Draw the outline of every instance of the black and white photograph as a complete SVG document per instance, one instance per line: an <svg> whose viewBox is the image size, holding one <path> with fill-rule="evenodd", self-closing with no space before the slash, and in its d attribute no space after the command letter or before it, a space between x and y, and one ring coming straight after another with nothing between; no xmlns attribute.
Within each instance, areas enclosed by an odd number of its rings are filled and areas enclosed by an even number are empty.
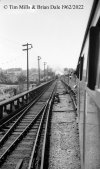
<svg viewBox="0 0 100 169"><path fill-rule="evenodd" d="M100 87L100 5L100 0L0 0L0 169L100 169Z"/></svg>

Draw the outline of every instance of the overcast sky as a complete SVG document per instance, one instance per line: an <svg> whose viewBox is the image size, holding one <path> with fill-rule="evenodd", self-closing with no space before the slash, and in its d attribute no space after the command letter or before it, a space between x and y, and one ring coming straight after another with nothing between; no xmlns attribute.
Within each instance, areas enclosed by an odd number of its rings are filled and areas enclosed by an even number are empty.
<svg viewBox="0 0 100 169"><path fill-rule="evenodd" d="M60 70L66 67L71 68L76 68L77 63L81 48L86 27L90 14L90 10L92 6L93 0L25 0L0 0L0 67L4 69L14 67L21 67L26 70L26 51L22 51L23 48L22 45L28 43L32 44L33 48L29 52L29 68L37 68L37 56L41 56L41 67L43 70L43 62L47 62L47 66L48 65L54 69ZM83 9L66 9L62 9L62 5L69 5L73 8L76 7L73 5L83 5ZM19 5L29 5L30 9L19 9ZM37 5L45 5L50 9L37 9ZM59 5L61 9L51 9L51 5ZM31 9L34 4L35 9ZM15 5L17 9L13 9Z"/></svg>

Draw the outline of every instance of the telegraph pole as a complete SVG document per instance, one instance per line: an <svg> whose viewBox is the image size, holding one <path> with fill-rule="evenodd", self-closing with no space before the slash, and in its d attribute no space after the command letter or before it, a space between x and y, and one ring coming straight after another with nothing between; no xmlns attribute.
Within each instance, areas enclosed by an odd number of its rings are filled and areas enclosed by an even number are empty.
<svg viewBox="0 0 100 169"><path fill-rule="evenodd" d="M27 90L29 90L29 69L28 56L28 50L32 48L32 44L28 44L28 43L21 46L25 47L27 48L22 50L25 51L27 51Z"/></svg>
<svg viewBox="0 0 100 169"><path fill-rule="evenodd" d="M48 65L47 67L47 82L48 80Z"/></svg>
<svg viewBox="0 0 100 169"><path fill-rule="evenodd" d="M38 57L38 86L40 83L40 61L41 57L39 55Z"/></svg>
<svg viewBox="0 0 100 169"><path fill-rule="evenodd" d="M44 82L45 80L45 68L46 62L44 62Z"/></svg>

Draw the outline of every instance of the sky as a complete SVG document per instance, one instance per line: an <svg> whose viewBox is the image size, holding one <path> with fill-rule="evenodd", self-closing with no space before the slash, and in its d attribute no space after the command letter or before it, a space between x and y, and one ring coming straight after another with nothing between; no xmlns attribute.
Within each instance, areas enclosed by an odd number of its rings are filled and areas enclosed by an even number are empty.
<svg viewBox="0 0 100 169"><path fill-rule="evenodd" d="M92 6L93 0L0 0L0 68L5 69L19 67L26 69L27 63L27 52L22 50L26 48L21 45L28 43L32 44L33 48L29 50L29 68L37 68L38 64L37 63L37 57L39 56L41 57L40 64L41 69L43 70L44 62L48 63L45 65L59 72L61 72L65 68L76 68L78 59L80 52L85 32L90 13L91 8ZM46 7L46 9L37 9L40 4L41 8ZM78 8L82 8L84 9L72 9L77 6L74 5L78 5ZM20 9L20 5L24 5L22 6L26 9ZM58 5L59 9L57 9ZM71 9L67 9L71 7Z"/></svg>

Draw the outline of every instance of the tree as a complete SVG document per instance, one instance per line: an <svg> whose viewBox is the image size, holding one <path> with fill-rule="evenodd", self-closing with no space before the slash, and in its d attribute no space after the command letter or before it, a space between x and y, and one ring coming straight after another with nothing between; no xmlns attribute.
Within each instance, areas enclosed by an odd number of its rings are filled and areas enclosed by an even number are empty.
<svg viewBox="0 0 100 169"><path fill-rule="evenodd" d="M3 72L0 72L0 82L2 83L6 83L4 84L11 82L9 78L9 76L7 76L7 74Z"/></svg>
<svg viewBox="0 0 100 169"><path fill-rule="evenodd" d="M24 85L26 80L26 75L22 73L20 73L17 78L17 79L19 86L19 91L20 93L24 91L25 89Z"/></svg>
<svg viewBox="0 0 100 169"><path fill-rule="evenodd" d="M21 83L25 83L26 79L26 75L25 75L22 73L20 73L17 78L18 82Z"/></svg>

